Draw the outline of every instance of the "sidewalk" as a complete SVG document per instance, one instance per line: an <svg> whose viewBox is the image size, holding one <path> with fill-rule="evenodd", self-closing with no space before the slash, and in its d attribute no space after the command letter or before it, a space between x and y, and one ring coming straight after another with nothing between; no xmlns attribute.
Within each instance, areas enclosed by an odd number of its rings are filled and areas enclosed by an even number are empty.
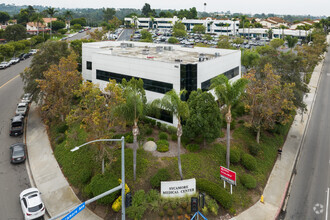
<svg viewBox="0 0 330 220"><path fill-rule="evenodd" d="M281 160L277 160L270 175L263 193L264 199L264 203L258 202L251 207L232 219L233 220L265 220L276 219L280 213L281 209L283 205L290 182L291 177L301 145L305 132L305 128L307 128L312 111L316 95L323 64L323 60L315 68L308 86L310 90L307 96L304 97L304 101L307 106L307 111L303 116L303 122L300 114L297 114L290 129L283 147ZM328 35L327 42L330 43L330 35Z"/></svg>
<svg viewBox="0 0 330 220"><path fill-rule="evenodd" d="M53 217L71 208L73 208L81 203L71 188L64 176L53 154L45 127L40 118L36 109L36 105L33 103L30 108L26 132L26 143L28 152L30 168L33 179L31 185L38 188L42 194L41 195L47 211L51 217ZM76 215L75 219L88 220L100 220L101 218L96 215L86 207L83 211Z"/></svg>

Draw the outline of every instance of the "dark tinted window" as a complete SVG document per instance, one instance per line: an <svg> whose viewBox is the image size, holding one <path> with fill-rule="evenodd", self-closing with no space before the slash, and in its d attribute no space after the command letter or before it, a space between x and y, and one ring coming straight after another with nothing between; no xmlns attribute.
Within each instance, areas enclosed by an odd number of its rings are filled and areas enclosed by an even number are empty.
<svg viewBox="0 0 330 220"><path fill-rule="evenodd" d="M239 67L236 67L232 69L223 73L228 79L234 78L235 76L239 75ZM216 77L214 77L201 83L201 89L204 91L208 91L211 84L211 80Z"/></svg>
<svg viewBox="0 0 330 220"><path fill-rule="evenodd" d="M187 94L183 94L181 98L184 101L188 100L188 98L191 92L195 90L197 90L197 64L181 64L180 67L180 90L184 90L183 89L187 90Z"/></svg>
<svg viewBox="0 0 330 220"><path fill-rule="evenodd" d="M38 205L33 207L28 208L28 211L31 212L36 212L40 210L41 208L42 210L43 205L41 204Z"/></svg>
<svg viewBox="0 0 330 220"><path fill-rule="evenodd" d="M141 79L143 80L144 84L144 86L143 86L145 90L151 91L164 94L169 91L173 89L173 84L158 81L142 78ZM116 80L117 83L121 83L122 81L122 79L126 79L128 82L132 77L133 76L126 75L110 72L100 70L96 70L96 79L102 80L108 82L110 78ZM136 77L134 78L138 79L140 78Z"/></svg>
<svg viewBox="0 0 330 220"><path fill-rule="evenodd" d="M22 126L23 123L21 122L13 122L12 125L12 127L18 127Z"/></svg>
<svg viewBox="0 0 330 220"><path fill-rule="evenodd" d="M92 62L88 61L86 63L86 67L88 70L92 70Z"/></svg>

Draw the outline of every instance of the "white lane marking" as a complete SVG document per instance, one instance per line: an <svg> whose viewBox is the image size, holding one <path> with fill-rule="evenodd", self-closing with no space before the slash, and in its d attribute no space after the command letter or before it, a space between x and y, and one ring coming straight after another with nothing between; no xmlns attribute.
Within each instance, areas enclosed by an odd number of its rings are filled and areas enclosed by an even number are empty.
<svg viewBox="0 0 330 220"><path fill-rule="evenodd" d="M326 211L325 220L329 219L328 218L328 211L329 197L329 187L327 190L327 198L326 207Z"/></svg>
<svg viewBox="0 0 330 220"><path fill-rule="evenodd" d="M316 204L315 205L313 208L314 211L317 215L323 213L324 209L323 210L323 205L318 203Z"/></svg>
<svg viewBox="0 0 330 220"><path fill-rule="evenodd" d="M5 83L1 86L0 85L0 90L2 88L9 83L15 79L20 76L20 74L16 76L11 79Z"/></svg>

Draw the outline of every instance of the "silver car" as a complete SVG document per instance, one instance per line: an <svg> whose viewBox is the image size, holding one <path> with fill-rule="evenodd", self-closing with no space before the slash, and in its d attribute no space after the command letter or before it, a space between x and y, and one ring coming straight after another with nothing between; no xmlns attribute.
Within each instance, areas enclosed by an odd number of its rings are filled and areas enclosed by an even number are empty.
<svg viewBox="0 0 330 220"><path fill-rule="evenodd" d="M9 63L4 61L5 62L1 62L0 65L0 69L5 69L11 65Z"/></svg>
<svg viewBox="0 0 330 220"><path fill-rule="evenodd" d="M21 102L24 103L30 103L32 100L33 95L30 93L25 93L22 98Z"/></svg>
<svg viewBox="0 0 330 220"><path fill-rule="evenodd" d="M28 108L28 103L22 103L22 102L18 104L16 110L16 115L21 115L25 116L27 114Z"/></svg>

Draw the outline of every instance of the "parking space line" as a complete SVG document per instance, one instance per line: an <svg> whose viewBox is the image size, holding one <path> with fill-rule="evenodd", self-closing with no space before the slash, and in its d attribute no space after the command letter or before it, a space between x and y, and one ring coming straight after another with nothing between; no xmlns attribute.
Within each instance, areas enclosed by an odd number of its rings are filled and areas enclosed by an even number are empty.
<svg viewBox="0 0 330 220"><path fill-rule="evenodd" d="M9 83L15 79L20 76L20 74L11 79L1 86L0 85L0 90L2 88Z"/></svg>

